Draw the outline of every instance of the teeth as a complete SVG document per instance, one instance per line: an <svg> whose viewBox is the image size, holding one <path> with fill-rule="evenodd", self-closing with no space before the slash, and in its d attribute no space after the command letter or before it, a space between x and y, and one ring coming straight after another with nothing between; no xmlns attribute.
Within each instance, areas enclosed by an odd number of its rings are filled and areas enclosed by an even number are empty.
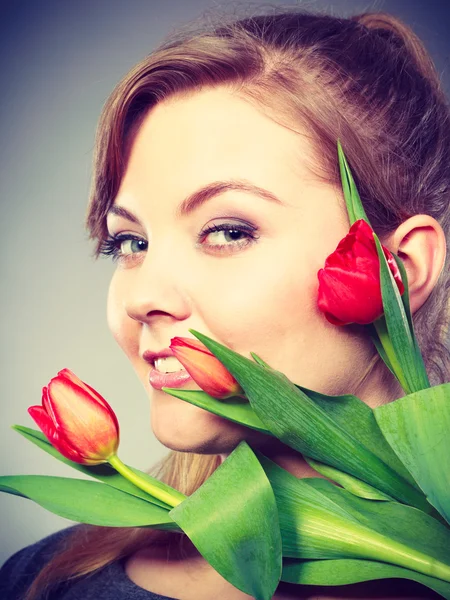
<svg viewBox="0 0 450 600"><path fill-rule="evenodd" d="M156 370L163 373L167 373L176 372L184 369L181 363L174 357L166 357L164 358L159 358L155 360L154 365Z"/></svg>

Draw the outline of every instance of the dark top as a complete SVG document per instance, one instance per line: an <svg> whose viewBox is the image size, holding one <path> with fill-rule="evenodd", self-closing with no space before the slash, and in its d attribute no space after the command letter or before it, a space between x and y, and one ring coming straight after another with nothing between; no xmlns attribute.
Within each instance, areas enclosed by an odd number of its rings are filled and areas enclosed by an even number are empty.
<svg viewBox="0 0 450 600"><path fill-rule="evenodd" d="M177 600L148 591L138 586L128 578L122 562L116 561L98 571L70 582L63 583L53 590L44 600ZM0 600L22 600L29 586L40 570L56 553L74 527L70 527L47 537L13 555L0 570ZM412 581L392 579L335 587L308 586L310 594L314 590L328 593L332 596L338 591L338 598L376 598L395 597L411 600L412 598L437 599L442 597L423 586ZM299 594L299 598L304 596L297 585L282 583L283 588Z"/></svg>
<svg viewBox="0 0 450 600"><path fill-rule="evenodd" d="M100 570L72 582L61 584L49 594L48 600L176 600L153 593L138 586L129 579L122 563L118 561L111 564ZM61 542L73 531L72 527L58 532L43 539L38 542L23 549L12 556L3 566L0 570L0 600L22 600L26 591L37 574L56 553Z"/></svg>

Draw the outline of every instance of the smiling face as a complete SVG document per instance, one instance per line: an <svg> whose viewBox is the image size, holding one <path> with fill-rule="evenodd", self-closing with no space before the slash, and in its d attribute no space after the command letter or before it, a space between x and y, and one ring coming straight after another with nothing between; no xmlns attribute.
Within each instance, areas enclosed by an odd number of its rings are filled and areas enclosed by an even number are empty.
<svg viewBox="0 0 450 600"><path fill-rule="evenodd" d="M174 336L192 337L188 330L194 328L249 358L251 350L296 383L331 395L353 391L373 353L371 343L349 328L339 328L328 323L317 307L318 271L350 226L337 189L315 178L306 165L314 160L310 140L280 125L228 88L215 88L169 99L150 110L133 140L127 168L107 223L110 236L120 236L114 245L119 255L108 298L108 323L115 338L130 360L150 398L153 432L163 444L174 449L210 453L230 452L242 438L262 444L269 439L152 388L149 382L150 365L142 353L167 348ZM192 380L184 385L184 389L198 389Z"/></svg>

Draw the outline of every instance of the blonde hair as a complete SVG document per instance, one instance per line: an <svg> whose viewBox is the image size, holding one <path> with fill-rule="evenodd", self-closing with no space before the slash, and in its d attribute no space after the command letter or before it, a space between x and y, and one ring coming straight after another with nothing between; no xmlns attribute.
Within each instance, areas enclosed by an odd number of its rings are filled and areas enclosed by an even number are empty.
<svg viewBox="0 0 450 600"><path fill-rule="evenodd" d="M97 241L96 255L106 234L106 213L113 202L126 167L127 151L131 136L151 107L175 94L194 91L202 87L223 85L236 86L240 94L269 109L282 122L303 127L310 135L320 161L318 174L335 185L340 186L335 141L341 140L369 219L379 235L390 233L405 219L415 214L427 213L439 221L449 242L450 119L448 106L433 65L421 42L409 28L399 20L386 14L363 14L347 19L303 12L292 8L227 22L221 16L219 25L210 24L176 34L131 70L117 86L105 104L98 126L92 187L87 222L91 237ZM90 573L151 543L170 544L177 534L149 530L101 528L85 526L66 542L66 548L45 567L30 588L28 599L35 598L40 591L58 582ZM450 360L445 338L448 322L450 274L447 262L431 295L414 316L416 332L432 383L441 383L448 377ZM219 464L218 457L171 452L158 468L161 479L188 495L198 488Z"/></svg>

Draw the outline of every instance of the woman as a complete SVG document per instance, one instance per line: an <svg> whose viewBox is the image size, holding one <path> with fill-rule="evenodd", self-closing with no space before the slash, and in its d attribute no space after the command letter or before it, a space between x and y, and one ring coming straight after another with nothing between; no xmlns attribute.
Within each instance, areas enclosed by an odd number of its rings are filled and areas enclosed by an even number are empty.
<svg viewBox="0 0 450 600"><path fill-rule="evenodd" d="M447 348L449 271L444 262L450 227L449 192L449 110L433 67L420 42L406 26L390 16L373 14L346 19L285 11L276 15L256 17L175 36L133 69L116 88L106 104L99 124L93 184L87 223L99 253L111 256L118 263L109 291L108 323L117 341L127 355L151 399L152 431L172 452L160 470L165 481L187 494L193 493L243 438L297 477L316 475L299 454L280 443L162 393L163 385L197 387L167 350L173 336L187 337L194 328L248 357L251 350L298 384L329 394L354 393L373 408L403 394L379 358L364 330L358 326L335 327L317 310L317 271L349 229L337 168L336 141L340 138L371 223L385 245L403 259L407 271L416 330L432 384L449 380L449 357ZM248 597L223 580L182 536L153 531L81 527L52 537L15 557L4 567L11 597L19 597L34 578L27 598L37 598L45 587L53 590L53 598L120 598L239 599ZM274 598L433 598L433 593L417 584L392 580L332 588L313 588L281 584Z"/></svg>

